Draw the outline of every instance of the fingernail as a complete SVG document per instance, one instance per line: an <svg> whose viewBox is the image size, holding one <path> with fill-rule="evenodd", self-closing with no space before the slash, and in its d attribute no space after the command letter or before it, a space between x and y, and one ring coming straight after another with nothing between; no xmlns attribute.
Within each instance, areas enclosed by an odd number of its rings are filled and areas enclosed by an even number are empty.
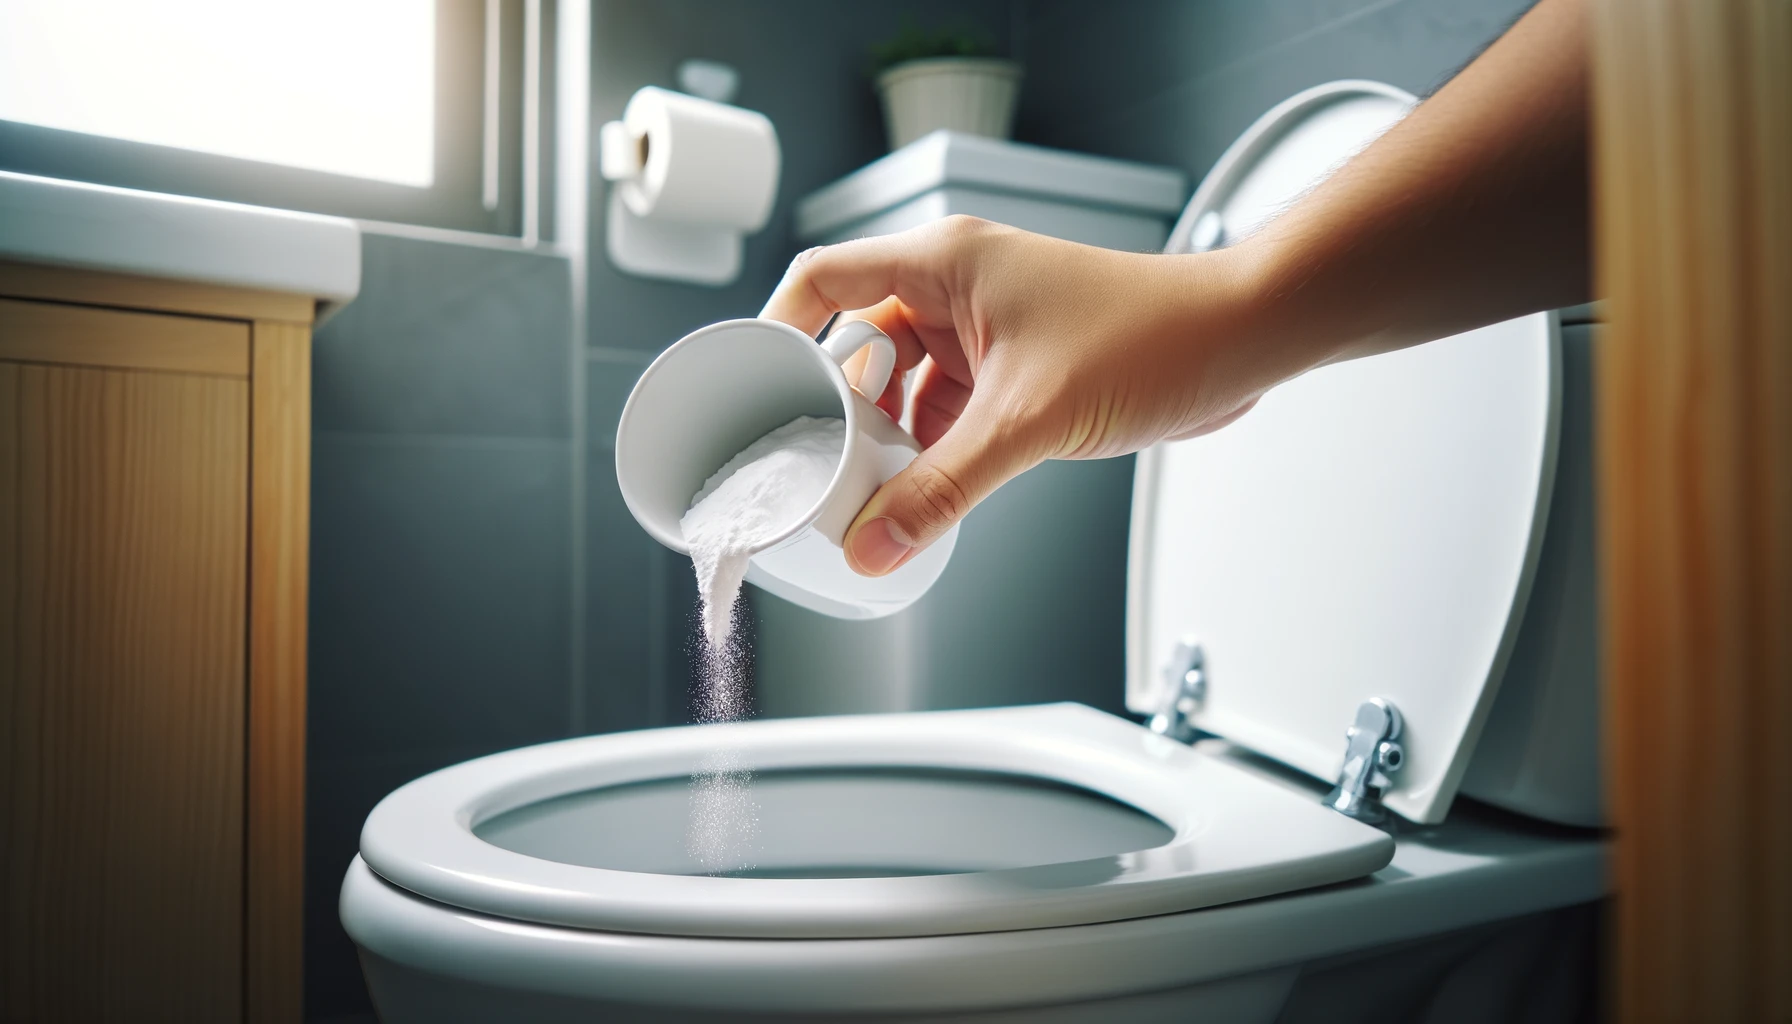
<svg viewBox="0 0 1792 1024"><path fill-rule="evenodd" d="M913 545L906 534L891 519L880 517L867 522L849 541L853 560L862 572L876 576L888 574L912 550Z"/></svg>

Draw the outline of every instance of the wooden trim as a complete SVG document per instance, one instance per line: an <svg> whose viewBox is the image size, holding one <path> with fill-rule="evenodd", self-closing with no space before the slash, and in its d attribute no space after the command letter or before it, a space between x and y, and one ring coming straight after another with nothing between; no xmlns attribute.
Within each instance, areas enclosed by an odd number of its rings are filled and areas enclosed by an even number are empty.
<svg viewBox="0 0 1792 1024"><path fill-rule="evenodd" d="M304 769L306 736L306 637L310 430L310 335L305 325L260 320L253 325L251 393L250 576L248 620L248 670L247 901L245 1018L252 1022L298 1022L302 999Z"/></svg>
<svg viewBox="0 0 1792 1024"><path fill-rule="evenodd" d="M194 317L123 311L57 303L0 298L0 360L185 373L242 378L249 374L249 332L243 323Z"/></svg>
<svg viewBox="0 0 1792 1024"><path fill-rule="evenodd" d="M1614 1020L1792 1020L1792 664L1792 61L1792 6L1780 0L1597 0L1593 5L1597 272L1610 327L1596 354L1607 755L1617 840L1612 868L1617 891Z"/></svg>
<svg viewBox="0 0 1792 1024"><path fill-rule="evenodd" d="M315 300L311 297L274 291L190 282L146 276L4 261L0 261L0 295L15 297L246 320L269 319L311 324L315 316Z"/></svg>

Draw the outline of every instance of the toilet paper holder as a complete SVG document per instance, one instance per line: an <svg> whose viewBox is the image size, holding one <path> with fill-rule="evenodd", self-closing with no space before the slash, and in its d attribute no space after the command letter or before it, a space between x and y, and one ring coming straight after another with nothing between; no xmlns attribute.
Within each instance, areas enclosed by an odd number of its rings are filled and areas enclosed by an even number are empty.
<svg viewBox="0 0 1792 1024"><path fill-rule="evenodd" d="M782 161L775 129L763 114L694 95L648 86L634 93L621 119L604 124L598 132L599 175L613 183L606 209L606 251L617 269L639 276L717 286L734 282L741 270L744 235L763 229L774 204Z"/></svg>

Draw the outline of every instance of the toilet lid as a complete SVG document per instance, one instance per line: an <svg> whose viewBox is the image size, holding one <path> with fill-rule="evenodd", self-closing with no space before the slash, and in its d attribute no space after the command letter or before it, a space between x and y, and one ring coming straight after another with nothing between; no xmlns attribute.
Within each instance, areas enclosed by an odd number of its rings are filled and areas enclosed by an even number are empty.
<svg viewBox="0 0 1792 1024"><path fill-rule="evenodd" d="M1154 712L1162 699L1164 672L1179 643L1198 641L1205 656L1206 693L1193 717L1197 725L1320 778L1334 779L1343 763L1346 731L1364 699L1384 697L1402 712L1405 762L1383 800L1388 808L1413 821L1439 822L1453 798L1497 689L1531 587L1553 479L1559 397L1559 351L1551 317L1540 313L1388 355L1325 367L1274 389L1237 423L1206 437L1157 445L1137 459L1129 559L1126 703L1136 713ZM1304 91L1267 113L1227 151L1197 191L1171 237L1170 251L1217 249L1251 233L1412 109L1414 97L1384 84L1346 80Z"/></svg>

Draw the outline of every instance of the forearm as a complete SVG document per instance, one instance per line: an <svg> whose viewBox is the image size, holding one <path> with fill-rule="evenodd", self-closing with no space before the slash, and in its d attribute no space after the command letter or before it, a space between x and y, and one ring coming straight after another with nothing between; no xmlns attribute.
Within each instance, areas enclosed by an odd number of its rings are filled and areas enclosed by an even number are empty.
<svg viewBox="0 0 1792 1024"><path fill-rule="evenodd" d="M1283 372L1411 345L1537 310L1586 301L1590 291L1586 41L1582 0L1543 0L1475 63L1288 212L1230 253L1256 281L1259 328L1253 341L1277 348Z"/></svg>

